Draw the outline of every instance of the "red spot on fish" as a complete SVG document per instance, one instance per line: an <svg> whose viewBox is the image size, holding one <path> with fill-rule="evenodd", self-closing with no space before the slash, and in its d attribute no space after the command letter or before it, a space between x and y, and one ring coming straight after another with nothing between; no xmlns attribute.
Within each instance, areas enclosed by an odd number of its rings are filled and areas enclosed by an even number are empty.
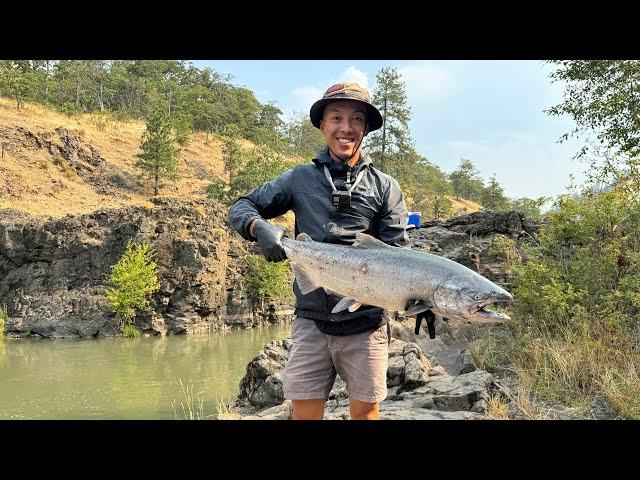
<svg viewBox="0 0 640 480"><path fill-rule="evenodd" d="M365 262L358 267L358 272L366 275L369 270L368 266Z"/></svg>

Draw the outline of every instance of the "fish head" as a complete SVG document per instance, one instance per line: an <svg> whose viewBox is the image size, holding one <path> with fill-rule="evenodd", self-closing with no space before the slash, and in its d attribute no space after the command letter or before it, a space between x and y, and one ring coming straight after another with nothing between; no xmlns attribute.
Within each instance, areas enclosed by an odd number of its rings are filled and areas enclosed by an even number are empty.
<svg viewBox="0 0 640 480"><path fill-rule="evenodd" d="M466 320L506 320L511 319L508 315L490 310L487 306L498 303L512 303L513 297L509 292L485 278L478 275L471 278L464 277L458 278L451 278L436 289L434 296L435 309L444 317Z"/></svg>

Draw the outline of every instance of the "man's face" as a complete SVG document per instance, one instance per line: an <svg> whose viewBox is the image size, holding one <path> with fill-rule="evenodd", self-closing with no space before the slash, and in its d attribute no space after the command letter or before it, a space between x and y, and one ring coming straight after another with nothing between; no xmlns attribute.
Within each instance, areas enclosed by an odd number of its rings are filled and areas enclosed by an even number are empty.
<svg viewBox="0 0 640 480"><path fill-rule="evenodd" d="M363 103L356 101L337 101L329 104L324 108L323 118L320 123L320 129L323 134L328 145L333 153L343 161L348 161L356 152L360 148L362 140L365 134L366 122L366 108Z"/></svg>

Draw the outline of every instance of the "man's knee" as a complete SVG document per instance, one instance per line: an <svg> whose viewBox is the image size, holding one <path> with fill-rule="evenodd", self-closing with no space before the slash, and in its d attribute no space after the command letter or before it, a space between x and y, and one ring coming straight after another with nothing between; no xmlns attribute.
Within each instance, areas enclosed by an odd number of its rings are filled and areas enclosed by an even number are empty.
<svg viewBox="0 0 640 480"><path fill-rule="evenodd" d="M351 418L353 420L375 420L379 419L379 403L373 403L363 402L351 396L349 398Z"/></svg>
<svg viewBox="0 0 640 480"><path fill-rule="evenodd" d="M325 399L312 399L308 400L292 400L293 413L292 420L322 420L324 415L324 409L326 401Z"/></svg>

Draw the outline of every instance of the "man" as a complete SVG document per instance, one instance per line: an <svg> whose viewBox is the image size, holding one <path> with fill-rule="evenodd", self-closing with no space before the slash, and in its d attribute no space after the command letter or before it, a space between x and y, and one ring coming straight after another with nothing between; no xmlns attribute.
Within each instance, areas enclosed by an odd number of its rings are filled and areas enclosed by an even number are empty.
<svg viewBox="0 0 640 480"><path fill-rule="evenodd" d="M332 86L310 109L311 123L322 132L327 144L309 164L296 166L272 181L259 186L240 198L229 208L231 226L247 240L256 240L268 262L287 259L281 243L285 230L266 221L293 209L295 216L295 235L304 232L316 241L345 244L353 244L357 232L367 233L391 245L400 247L409 245L406 230L408 215L402 192L396 180L373 167L372 159L362 150L362 141L368 133L381 127L383 122L380 112L371 103L368 91L356 83L343 83ZM284 397L292 400L294 419L322 419L326 400L332 388L337 372L346 383L352 419L379 419L379 402L387 397L386 376L388 360L388 316L383 309L364 305L354 312L330 313L340 298L319 289L304 295L294 281L296 299L295 318L292 327L292 350L283 375Z"/></svg>

